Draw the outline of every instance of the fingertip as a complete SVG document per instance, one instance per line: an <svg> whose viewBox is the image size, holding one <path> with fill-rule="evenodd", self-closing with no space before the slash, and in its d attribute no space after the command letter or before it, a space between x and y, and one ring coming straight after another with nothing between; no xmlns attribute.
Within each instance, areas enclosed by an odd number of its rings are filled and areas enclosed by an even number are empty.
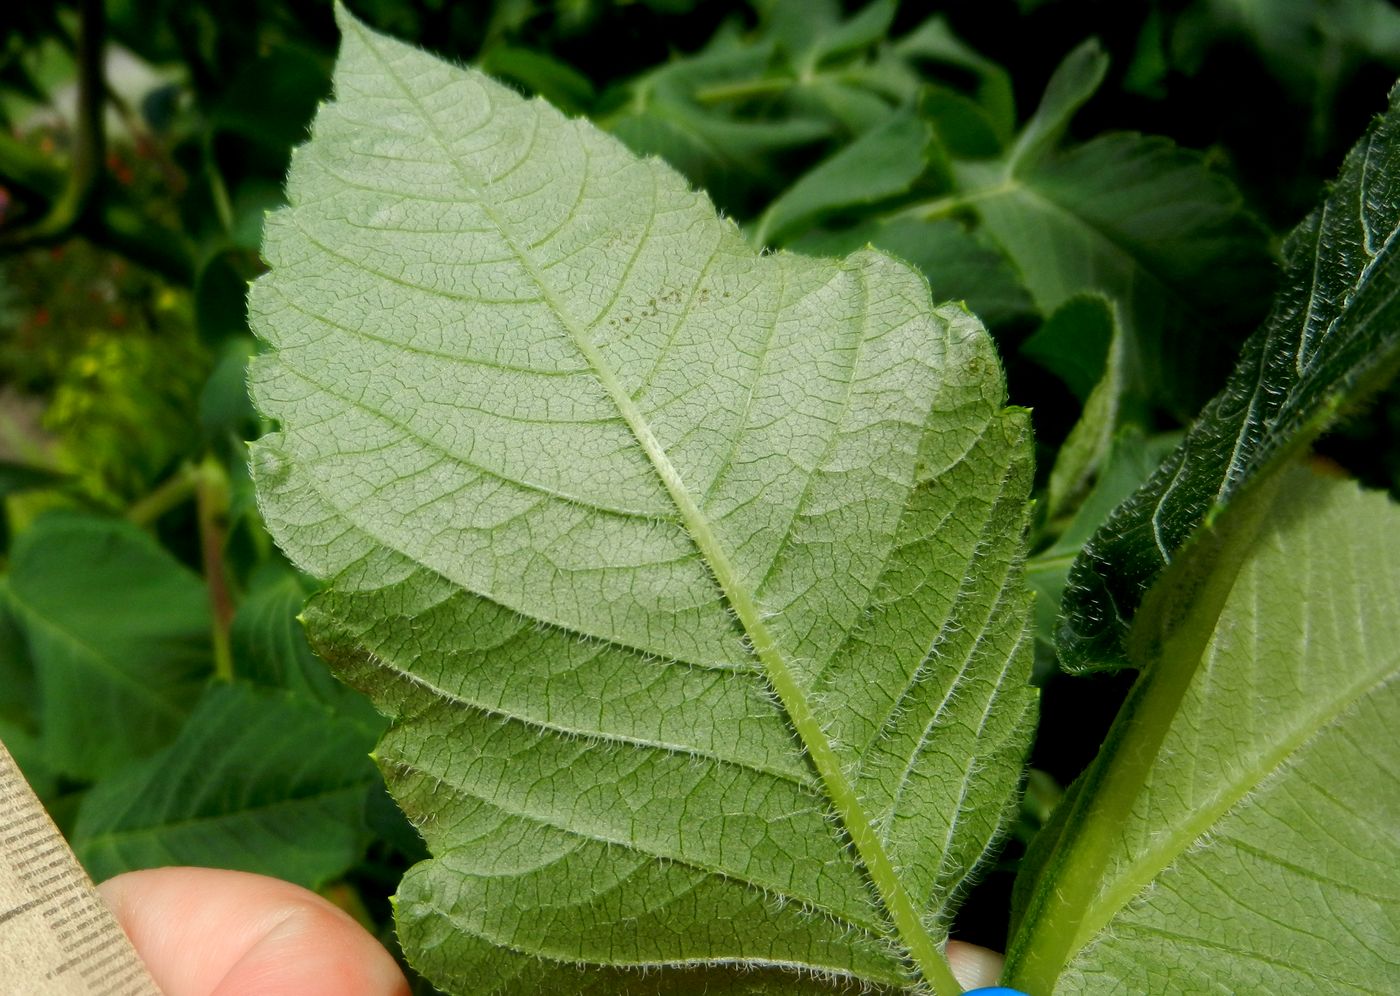
<svg viewBox="0 0 1400 996"><path fill-rule="evenodd" d="M987 948L961 941L949 941L946 947L946 956L955 977L966 990L995 985L999 980L1004 964L1004 956Z"/></svg>
<svg viewBox="0 0 1400 996"><path fill-rule="evenodd" d="M99 888L167 996L408 996L407 981L388 952L348 914L316 894L286 882L248 873L198 868L170 868L128 873L103 883Z"/></svg>

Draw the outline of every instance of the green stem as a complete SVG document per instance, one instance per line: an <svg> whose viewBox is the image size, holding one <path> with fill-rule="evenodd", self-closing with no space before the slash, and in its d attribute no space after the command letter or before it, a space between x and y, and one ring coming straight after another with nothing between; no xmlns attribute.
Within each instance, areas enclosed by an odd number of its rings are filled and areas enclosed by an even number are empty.
<svg viewBox="0 0 1400 996"><path fill-rule="evenodd" d="M780 93L795 85L800 81L790 76L764 78L716 85L695 90L694 99L702 105L709 105Z"/></svg>
<svg viewBox="0 0 1400 996"><path fill-rule="evenodd" d="M231 232L234 226L234 214L227 188L214 156L213 141L207 137L203 143L203 170L211 199L222 230L226 234Z"/></svg>
<svg viewBox="0 0 1400 996"><path fill-rule="evenodd" d="M1190 677L1180 669L1155 682L1149 673L1140 674L1101 748L1098 758L1111 758L1110 763L1093 765L1086 773L1059 846L1045 868L1016 938L1009 950L1005 978L1008 984L1036 996L1051 993L1062 969L1082 944L1080 933L1086 911L1097 896L1105 868L1152 764Z"/></svg>
<svg viewBox="0 0 1400 996"><path fill-rule="evenodd" d="M181 468L128 508L126 515L128 521L140 527L149 527L165 514L191 498L195 493L198 471L188 463Z"/></svg>
<svg viewBox="0 0 1400 996"><path fill-rule="evenodd" d="M923 221L930 221L952 215L977 202L1004 195L1017 189L1018 185L1015 181L1007 181L996 185L945 196L911 205L889 216L888 220L903 218L912 218Z"/></svg>
<svg viewBox="0 0 1400 996"><path fill-rule="evenodd" d="M226 474L216 459L211 455L205 458L196 472L196 503L201 552L212 618L212 642L216 677L223 680L232 680L234 673L229 633L234 613L234 605L228 584L224 553L229 505L229 488Z"/></svg>

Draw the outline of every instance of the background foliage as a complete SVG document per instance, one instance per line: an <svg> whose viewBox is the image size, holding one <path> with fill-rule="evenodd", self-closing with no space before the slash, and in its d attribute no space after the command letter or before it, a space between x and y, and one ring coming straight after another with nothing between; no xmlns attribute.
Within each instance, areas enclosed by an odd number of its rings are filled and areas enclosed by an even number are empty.
<svg viewBox="0 0 1400 996"><path fill-rule="evenodd" d="M830 254L874 242L923 268L937 297L965 299L996 335L1014 403L1032 408L1039 449L1031 579L1039 591L1043 715L1020 825L963 910L954 935L999 947L1004 943L1010 881L1024 846L1097 746L1127 685L1121 677L1069 678L1056 671L1049 641L1067 565L1112 506L1142 480L1225 376L1245 335L1263 319L1276 278L1280 239L1312 206L1400 72L1400 13L1382 0L1091 2L1087 0L957 0L939 5L755 0L750 4L674 0L454 3L371 0L350 5L370 25L483 69L671 162L739 222L753 243ZM262 217L279 202L287 162L327 89L336 36L329 4L84 0L8 10L0 53L0 539L0 732L96 875L175 861L264 870L327 891L378 931L388 931L388 894L423 847L386 795L367 756L382 721L309 653L296 618L309 586L275 551L260 522L247 477L245 441L264 432L246 398L246 282L259 273ZM1321 444L1321 451L1367 483L1400 494L1400 394L1392 388Z"/></svg>

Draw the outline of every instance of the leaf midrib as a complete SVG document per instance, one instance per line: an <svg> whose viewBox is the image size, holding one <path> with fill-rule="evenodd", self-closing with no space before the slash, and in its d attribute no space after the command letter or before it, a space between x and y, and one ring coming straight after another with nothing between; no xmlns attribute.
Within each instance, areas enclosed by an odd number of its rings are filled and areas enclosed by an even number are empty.
<svg viewBox="0 0 1400 996"><path fill-rule="evenodd" d="M960 994L963 990L924 926L919 912L908 895L830 740L768 626L753 596L741 582L740 575L646 419L603 356L559 300L528 252L516 241L486 198L482 197L451 152L433 118L356 20L347 19L391 80L416 109L445 158L455 168L465 187L477 195L480 206L526 271L628 425L680 513L685 526L750 641L752 654L763 666L764 673L810 757L880 899L910 957L924 979L935 986L940 996Z"/></svg>

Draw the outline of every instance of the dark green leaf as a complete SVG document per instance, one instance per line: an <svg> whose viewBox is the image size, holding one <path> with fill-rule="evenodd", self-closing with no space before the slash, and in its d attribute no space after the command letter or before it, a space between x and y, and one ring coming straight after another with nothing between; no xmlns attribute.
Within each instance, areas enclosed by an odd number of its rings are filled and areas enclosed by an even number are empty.
<svg viewBox="0 0 1400 996"><path fill-rule="evenodd" d="M1021 346L1022 353L1059 377L1083 404L1091 393L1103 378L1110 349L1116 330L1116 323L1110 302L1100 295L1088 294L1069 299L1058 309Z"/></svg>
<svg viewBox="0 0 1400 996"><path fill-rule="evenodd" d="M322 704L337 712L344 720L365 730L372 743L387 725L365 698L336 680L324 663L312 653L298 618L307 593L289 571L277 581L263 584L248 595L240 605L230 630L230 640L237 674L255 684L286 690Z"/></svg>
<svg viewBox="0 0 1400 996"><path fill-rule="evenodd" d="M248 335L246 298L248 281L254 275L242 261L243 252L227 251L218 254L207 260L201 269L195 283L195 305L198 331L205 345L217 348L228 338Z"/></svg>
<svg viewBox="0 0 1400 996"><path fill-rule="evenodd" d="M817 34L799 62L816 66L828 60L866 49L884 39L894 19L898 5L897 0L872 0L852 17ZM811 0L785 0L786 6L792 8L797 18L810 18Z"/></svg>
<svg viewBox="0 0 1400 996"><path fill-rule="evenodd" d="M1032 169L1058 145L1066 132L1074 115L1093 95L1102 83L1108 67L1108 57L1098 42L1091 39L1078 47L1062 62L1048 82L1038 108L1022 129L1010 152L1005 171L1011 177Z"/></svg>
<svg viewBox="0 0 1400 996"><path fill-rule="evenodd" d="M919 104L921 115L933 125L938 138L950 156L970 159L995 157L1003 151L1003 143L985 109L973 99L945 87L929 87Z"/></svg>
<svg viewBox="0 0 1400 996"><path fill-rule="evenodd" d="M1147 437L1139 427L1128 424L1115 436L1094 485L1051 546L1029 559L1026 577L1036 593L1036 635L1047 655L1053 657L1063 592L1073 562L1096 529L1107 520L1112 511L1146 481L1162 460L1180 442L1180 432Z"/></svg>
<svg viewBox="0 0 1400 996"><path fill-rule="evenodd" d="M1125 401L1123 339L1116 304L1099 295L1085 295L1071 298L1058 309L1026 345L1061 368L1072 389L1083 387L1087 366L1076 366L1071 358L1077 350L1091 363L1097 361L1096 377L1083 397L1082 412L1056 455L1047 486L1046 516L1057 519L1083 495L1107 454L1120 421Z"/></svg>
<svg viewBox="0 0 1400 996"><path fill-rule="evenodd" d="M23 630L11 607L5 578L0 575L0 720L25 729L32 734L37 730L37 698L34 672Z"/></svg>
<svg viewBox="0 0 1400 996"><path fill-rule="evenodd" d="M509 45L494 45L482 53L479 64L484 72L514 81L524 86L530 93L539 95L568 113L581 114L591 108L596 99L596 93L589 79L559 60L538 51Z"/></svg>
<svg viewBox="0 0 1400 996"><path fill-rule="evenodd" d="M1145 593L1204 523L1214 522L1256 481L1309 442L1344 408L1388 380L1400 361L1400 254L1395 237L1400 219L1400 89L1391 92L1390 109L1351 152L1327 201L1289 237L1283 289L1266 324L1251 338L1226 388L1208 405L1180 447L1096 535L1072 570L1061 637L1063 659L1077 667L1118 666L1124 662L1126 635ZM1191 570L1204 576L1212 567L1204 557Z"/></svg>
<svg viewBox="0 0 1400 996"><path fill-rule="evenodd" d="M1194 410L1217 368L1227 365L1232 331L1257 314L1274 277L1264 229L1244 211L1238 191L1223 178L1209 171L1199 156L1181 150L1165 139L1112 133L1044 159L1023 172L1009 173L1007 164L965 163L960 170L965 196L989 233L1015 264L1039 308L1048 314L1077 294L1096 290L1118 303L1125 335L1124 358L1127 389L1186 415Z"/></svg>
<svg viewBox="0 0 1400 996"><path fill-rule="evenodd" d="M999 146L1009 140L1015 125L1015 104L1011 77L1004 68L980 54L954 35L944 18L935 16L924 21L916 28L893 43L893 51L903 59L913 62L926 60L933 63L951 66L973 73L977 77L976 102L982 110Z"/></svg>
<svg viewBox="0 0 1400 996"><path fill-rule="evenodd" d="M816 232L798 241L791 248L815 255L844 255L869 243L919 267L929 281L933 300L961 300L989 326L1034 314L1036 308L1003 255L987 247L958 223L946 220L924 221L906 217L884 222L874 222L837 232Z"/></svg>
<svg viewBox="0 0 1400 996"><path fill-rule="evenodd" d="M256 416L248 396L246 384L247 365L255 347L250 334L231 338L222 343L213 370L201 390L199 401L200 422L207 436L213 438L232 436L239 440L248 438L250 428L256 425Z"/></svg>
<svg viewBox="0 0 1400 996"><path fill-rule="evenodd" d="M93 877L100 879L131 870L172 865L223 867L266 874L314 888L344 873L359 859L368 841L364 815L369 793L379 780L368 755L375 734L300 696L238 684L216 684L205 693L178 737L167 749L99 782L83 799L73 837L74 849Z"/></svg>
<svg viewBox="0 0 1400 996"><path fill-rule="evenodd" d="M238 67L238 72L209 111L209 126L214 130L231 132L245 139L283 152L292 145L303 140L318 101L325 97L329 89L328 68L319 55L308 49L284 43Z"/></svg>
<svg viewBox="0 0 1400 996"><path fill-rule="evenodd" d="M175 561L145 533L121 521L52 512L18 537L11 562L9 591L35 667L41 735L46 758L59 772L84 779L110 774L128 760L150 754L168 742L179 729L208 672L210 622L206 593L199 579Z"/></svg>
<svg viewBox="0 0 1400 996"><path fill-rule="evenodd" d="M804 174L770 206L758 222L753 238L756 243L780 245L789 241L793 235L837 211L859 205L867 205L908 192L927 169L932 131L911 106L892 116Z"/></svg>

